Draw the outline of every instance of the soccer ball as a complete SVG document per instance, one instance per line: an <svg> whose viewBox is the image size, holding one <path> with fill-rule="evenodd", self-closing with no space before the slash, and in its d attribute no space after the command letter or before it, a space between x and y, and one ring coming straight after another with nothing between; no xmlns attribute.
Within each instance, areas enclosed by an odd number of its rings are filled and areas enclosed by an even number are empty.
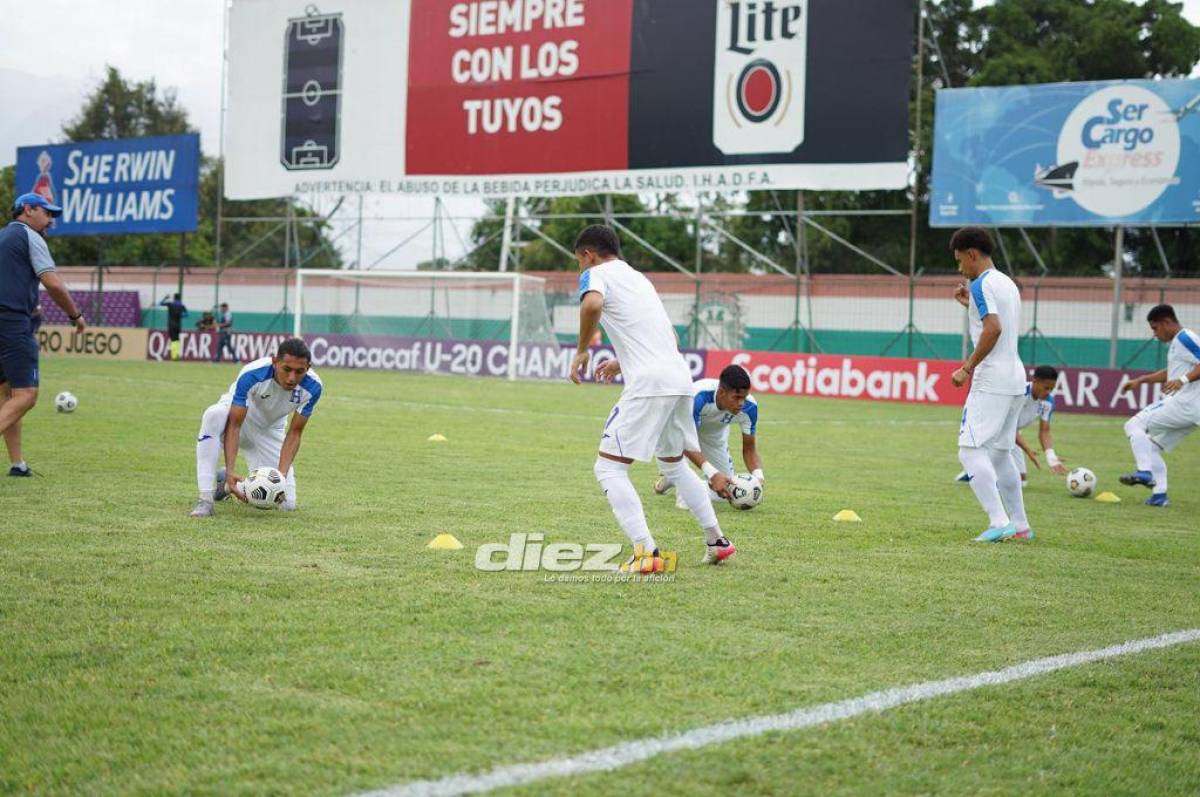
<svg viewBox="0 0 1200 797"><path fill-rule="evenodd" d="M753 474L744 473L735 475L730 481L729 494L729 503L735 508L741 510L749 510L759 505L763 498L763 488L761 483Z"/></svg>
<svg viewBox="0 0 1200 797"><path fill-rule="evenodd" d="M1094 493L1097 483L1095 474L1089 469L1082 467L1076 467L1068 474L1066 482L1068 490L1073 496L1083 498L1089 497Z"/></svg>
<svg viewBox="0 0 1200 797"><path fill-rule="evenodd" d="M249 504L260 509L276 509L285 499L285 480L282 474L277 469L270 467L262 467L251 471L246 479L240 485Z"/></svg>
<svg viewBox="0 0 1200 797"><path fill-rule="evenodd" d="M77 408L78 402L77 398L71 393L67 391L63 391L58 394L55 399L55 406L58 412L63 413L68 413L72 412Z"/></svg>

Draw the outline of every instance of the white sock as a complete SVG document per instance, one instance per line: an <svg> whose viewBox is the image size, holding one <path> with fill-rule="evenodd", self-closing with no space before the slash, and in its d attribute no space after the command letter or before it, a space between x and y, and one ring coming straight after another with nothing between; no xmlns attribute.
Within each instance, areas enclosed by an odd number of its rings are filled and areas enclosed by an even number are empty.
<svg viewBox="0 0 1200 797"><path fill-rule="evenodd" d="M610 504L613 513L618 523L634 546L641 545L648 551L656 549L657 545L649 531L648 526L640 499L629 477L629 464L598 457L593 469L594 473Z"/></svg>
<svg viewBox="0 0 1200 797"><path fill-rule="evenodd" d="M206 409L203 415L196 445L196 470L198 490L201 498L212 501L221 452L223 435L229 408L220 404L214 404Z"/></svg>
<svg viewBox="0 0 1200 797"><path fill-rule="evenodd" d="M662 471L672 482L693 516L704 530L707 544L711 544L723 536L710 497L710 492L707 486L686 461L668 462L659 459L659 466Z"/></svg>
<svg viewBox="0 0 1200 797"><path fill-rule="evenodd" d="M1008 513L1011 523L1019 530L1027 529L1029 525L1025 510L1020 473L1013 462L1011 452L1003 451L989 450L997 480L997 487Z"/></svg>
<svg viewBox="0 0 1200 797"><path fill-rule="evenodd" d="M28 468L26 461L22 460L20 461L11 463L11 466L23 471Z"/></svg>
<svg viewBox="0 0 1200 797"><path fill-rule="evenodd" d="M1165 494L1167 490L1168 479L1167 474L1167 466L1161 452L1157 446L1151 440L1151 472L1155 481L1155 485L1152 489L1152 494Z"/></svg>
<svg viewBox="0 0 1200 797"><path fill-rule="evenodd" d="M1135 458L1137 471L1153 471L1152 460L1155 447L1141 423L1134 417L1125 424L1124 429L1130 441L1131 448Z"/></svg>
<svg viewBox="0 0 1200 797"><path fill-rule="evenodd" d="M996 470L986 450L977 448L959 447L959 459L970 478L969 485L980 504L989 517L989 526L993 528L1002 528L1009 525L1009 519L1001 500L998 487Z"/></svg>

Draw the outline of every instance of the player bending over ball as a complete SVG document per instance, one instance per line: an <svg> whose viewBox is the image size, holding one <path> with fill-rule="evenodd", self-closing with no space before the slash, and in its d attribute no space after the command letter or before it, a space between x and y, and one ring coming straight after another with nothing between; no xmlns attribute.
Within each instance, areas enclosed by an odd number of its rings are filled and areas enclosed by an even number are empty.
<svg viewBox="0 0 1200 797"><path fill-rule="evenodd" d="M1053 472L1060 475L1066 475L1067 469L1054 450L1050 423L1056 402L1051 394L1057 384L1058 372L1053 366L1044 365L1036 367L1032 382L1026 383L1024 399L1021 401L1015 440L1016 446L1012 452L1013 460L1018 469L1023 487L1027 479L1026 455L1039 470L1041 466L1036 453L1021 434L1021 430L1027 428L1035 420L1039 420L1038 435L1047 463ZM956 479L963 482L970 481L963 470Z"/></svg>
<svg viewBox="0 0 1200 797"><path fill-rule="evenodd" d="M1158 341L1170 343L1166 368L1131 380L1120 388L1125 392L1145 383L1163 383L1162 391L1165 397L1141 410L1126 423L1124 428L1134 455L1137 471L1121 475L1120 482L1129 485L1143 485L1152 489L1152 496L1144 502L1150 506L1169 507L1167 492L1167 467L1161 452L1171 451L1200 424L1200 370L1200 340L1195 333L1182 327L1171 305L1162 304L1154 307L1148 313L1147 320Z"/></svg>
<svg viewBox="0 0 1200 797"><path fill-rule="evenodd" d="M950 246L959 271L971 282L957 287L954 298L966 306L974 350L963 365L952 374L951 382L958 387L973 379L963 410L958 440L960 461L969 477L970 486L989 519L989 527L974 539L981 542L997 542L1011 538L1032 539L1034 535L1026 518L1020 476L1012 456L1026 383L1025 368L1018 354L1020 314L1020 294L1013 280L993 267L991 238L983 228L967 227L954 232Z"/></svg>
<svg viewBox="0 0 1200 797"><path fill-rule="evenodd" d="M705 534L706 549L703 563L718 564L732 556L737 549L722 533L705 484L683 460L684 451L700 449L692 414L692 379L674 331L660 298L649 280L620 259L620 243L613 229L595 224L580 231L573 248L579 269L580 330L577 349L568 374L577 385L590 359L589 347L598 322L602 323L621 364L610 361L597 369L598 377L610 380L619 371L624 371L624 391L604 425L594 471L618 523L634 545L635 553L621 570L658 573L665 565L649 529L640 499L629 476L629 466L635 461L647 462L657 457L661 471L673 482ZM709 479L709 487L719 494L727 493L728 478L701 457L700 465Z"/></svg>
<svg viewBox="0 0 1200 797"><path fill-rule="evenodd" d="M280 508L289 511L296 509L296 487L293 465L308 421L322 394L322 382L311 368L311 353L302 339L291 338L281 342L275 356L261 358L246 365L225 394L204 412L196 447L197 477L199 497L190 517L211 517L214 513L214 502L231 494L246 501L237 483L242 480L235 474L237 455L240 449L249 468L273 467L286 477L285 499ZM226 468L217 470L223 443ZM291 423L284 425L290 414Z"/></svg>
<svg viewBox="0 0 1200 797"><path fill-rule="evenodd" d="M746 370L737 365L731 365L722 370L718 379L698 379L693 385L692 413L700 445L700 451L686 451L685 456L693 462L707 461L730 479L734 476L734 462L729 449L730 428L735 424L741 428L742 455L745 466L761 483L765 481L761 459L756 446L756 431L758 416L758 404L750 394L750 378ZM661 495L670 491L673 485L664 473L655 483L654 492ZM715 502L724 499L716 493L710 490L710 499ZM681 508L687 508L680 495L675 504Z"/></svg>

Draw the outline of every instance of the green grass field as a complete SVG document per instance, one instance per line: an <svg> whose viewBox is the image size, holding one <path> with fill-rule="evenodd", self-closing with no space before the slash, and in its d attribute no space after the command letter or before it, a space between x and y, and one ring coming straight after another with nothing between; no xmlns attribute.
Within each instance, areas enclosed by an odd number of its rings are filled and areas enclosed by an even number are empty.
<svg viewBox="0 0 1200 797"><path fill-rule="evenodd" d="M43 477L0 481L0 792L51 794L346 794L410 781L552 758L731 719L766 714L1200 626L1200 436L1170 455L1173 507L1160 511L1141 506L1147 493L1115 483L1131 463L1119 418L1056 415L1056 448L1072 465L1087 464L1124 502L1107 504L1069 498L1059 477L1034 472L1026 501L1038 538L1031 543L973 544L986 520L967 488L954 484L957 409L763 396L759 437L769 479L766 502L752 513L718 512L741 552L727 567L702 568L702 540L689 515L650 493L651 466L633 470L658 541L681 556L674 581L663 583L548 583L543 573L477 572L476 548L518 532L543 533L547 542L625 542L591 473L598 435L617 388L323 371L326 390L297 460L300 512L271 514L227 502L209 522L186 517L194 499L194 442L200 414L235 377L233 366L43 361L42 402L26 418L26 456ZM937 699L821 727L662 756L622 770L526 785L520 794L822 794L1197 793L1200 789L1200 644L1186 644ZM64 388L80 397L78 412L58 416L51 399ZM459 537L463 551L428 551L425 543L442 531ZM844 507L861 513L860 525L830 521Z"/></svg>

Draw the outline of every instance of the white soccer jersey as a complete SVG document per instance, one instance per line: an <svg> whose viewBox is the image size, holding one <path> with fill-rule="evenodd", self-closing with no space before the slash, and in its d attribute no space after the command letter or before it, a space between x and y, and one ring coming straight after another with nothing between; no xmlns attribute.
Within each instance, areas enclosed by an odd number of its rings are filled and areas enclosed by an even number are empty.
<svg viewBox="0 0 1200 797"><path fill-rule="evenodd" d="M753 397L747 396L741 412L731 413L719 408L716 403L716 392L719 385L719 379L709 378L696 381L693 385L693 416L701 442L727 442L730 427L735 424L739 425L744 435L755 435L759 410Z"/></svg>
<svg viewBox="0 0 1200 797"><path fill-rule="evenodd" d="M1026 380L1025 369L1018 352L1021 304L1018 288L1010 278L993 267L986 270L971 282L968 312L972 343L977 346L983 327L982 319L989 315L996 314L1001 325L1001 334L992 351L977 365L973 374L971 390L997 394L1017 396L1023 393Z"/></svg>
<svg viewBox="0 0 1200 797"><path fill-rule="evenodd" d="M679 349L674 329L653 284L642 274L620 260L611 260L591 267L580 274L578 297L581 301L590 290L600 293L604 300L601 323L611 340L620 364L625 386L622 398L640 398L656 396L691 396L692 384L690 371Z"/></svg>
<svg viewBox="0 0 1200 797"><path fill-rule="evenodd" d="M322 383L315 371L309 370L294 390L288 391L274 380L274 369L271 357L264 357L245 365L220 402L248 408L246 423L263 428L283 427L286 419L292 412L299 411L302 416L310 416L322 394Z"/></svg>
<svg viewBox="0 0 1200 797"><path fill-rule="evenodd" d="M1187 329L1181 329L1169 345L1167 364L1167 372L1168 380L1178 379L1190 373L1200 361L1200 340L1195 333ZM1185 385L1178 395L1192 401L1200 400L1200 381Z"/></svg>
<svg viewBox="0 0 1200 797"><path fill-rule="evenodd" d="M1017 424L1018 429L1023 429L1039 419L1048 423L1052 417L1055 405L1054 397L1050 395L1040 400L1032 396L1032 383L1026 383L1024 398L1021 403Z"/></svg>

